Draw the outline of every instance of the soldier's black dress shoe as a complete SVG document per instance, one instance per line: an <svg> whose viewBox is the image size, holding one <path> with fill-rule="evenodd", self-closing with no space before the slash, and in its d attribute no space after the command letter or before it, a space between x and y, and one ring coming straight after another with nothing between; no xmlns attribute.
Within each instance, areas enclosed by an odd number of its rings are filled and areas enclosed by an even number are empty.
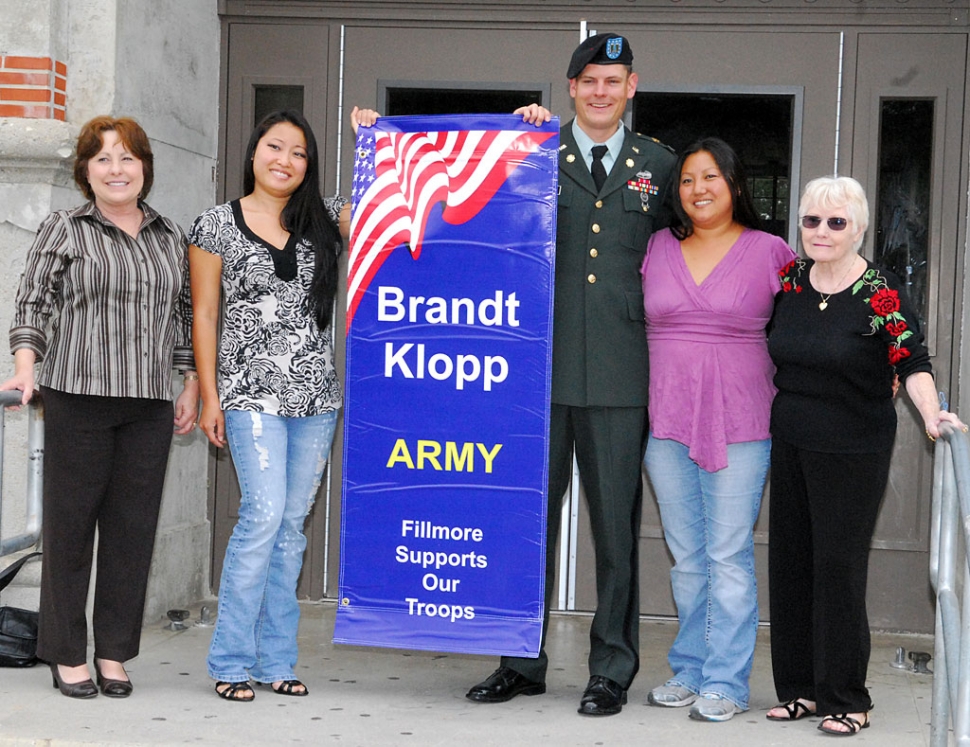
<svg viewBox="0 0 970 747"><path fill-rule="evenodd" d="M467 699L477 702L486 703L495 703L506 702L519 695L525 695L529 696L542 694L546 692L546 683L531 680L510 668L502 666L498 669L488 678L470 689L466 695Z"/></svg>
<svg viewBox="0 0 970 747"><path fill-rule="evenodd" d="M585 715L598 716L604 716L617 714L622 710L622 706L627 703L627 691L616 682L604 676L594 675L590 679L579 706L578 712Z"/></svg>

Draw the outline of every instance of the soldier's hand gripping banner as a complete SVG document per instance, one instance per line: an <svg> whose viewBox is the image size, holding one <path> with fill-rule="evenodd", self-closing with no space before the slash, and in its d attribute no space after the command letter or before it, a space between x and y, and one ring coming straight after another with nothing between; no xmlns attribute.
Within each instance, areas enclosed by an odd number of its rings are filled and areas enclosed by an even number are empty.
<svg viewBox="0 0 970 747"><path fill-rule="evenodd" d="M341 643L456 652L536 656L539 652L543 607L553 284L556 217L558 121L535 127L512 115L388 117L358 132L353 192L348 285L346 382L340 592L334 640Z"/></svg>

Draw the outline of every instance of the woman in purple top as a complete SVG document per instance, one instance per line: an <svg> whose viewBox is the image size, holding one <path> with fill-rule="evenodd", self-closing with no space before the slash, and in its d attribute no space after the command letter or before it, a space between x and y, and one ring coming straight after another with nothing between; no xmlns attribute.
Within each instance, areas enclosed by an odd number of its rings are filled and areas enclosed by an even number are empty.
<svg viewBox="0 0 970 747"><path fill-rule="evenodd" d="M780 286L778 271L796 256L782 239L762 232L736 153L722 140L706 137L681 154L675 225L651 237L642 272L650 363L650 433L645 462L658 502L667 543L675 561L670 580L681 626L668 657L674 677L650 692L648 703L675 708L692 704L691 719L721 722L748 708L750 674L758 620L752 532L759 510L769 459L769 424L774 368L767 350L765 330Z"/></svg>

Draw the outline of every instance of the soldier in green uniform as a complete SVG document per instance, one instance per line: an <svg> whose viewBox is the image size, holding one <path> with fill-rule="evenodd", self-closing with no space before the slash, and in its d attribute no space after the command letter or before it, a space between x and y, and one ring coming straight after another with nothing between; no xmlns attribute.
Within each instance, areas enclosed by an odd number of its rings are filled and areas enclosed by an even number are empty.
<svg viewBox="0 0 970 747"><path fill-rule="evenodd" d="M504 657L498 670L467 693L469 700L486 703L503 702L516 696L544 694L548 662L544 646L556 569L555 547L560 528L561 502L570 480L572 451L574 447L588 504L595 549L598 604L590 631L589 682L580 703L579 713L598 716L619 713L627 698L626 692L638 670L638 540L642 499L641 467L647 430L648 358L639 270L652 232L667 225L660 206L674 174L675 157L671 149L626 128L621 121L628 100L636 94L637 76L631 69L633 56L626 38L615 34L599 34L584 41L574 52L567 74L577 116L561 129L555 284L549 495L543 648L537 659ZM529 121L547 120L550 113L535 104L516 111Z"/></svg>

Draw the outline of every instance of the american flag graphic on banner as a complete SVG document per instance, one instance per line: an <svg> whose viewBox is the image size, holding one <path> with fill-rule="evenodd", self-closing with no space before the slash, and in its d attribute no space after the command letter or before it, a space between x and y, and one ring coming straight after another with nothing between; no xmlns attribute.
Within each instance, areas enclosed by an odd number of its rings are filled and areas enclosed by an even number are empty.
<svg viewBox="0 0 970 747"><path fill-rule="evenodd" d="M540 649L544 603L549 423L551 415L552 328L558 193L558 119L533 127L512 114L387 117L359 132L353 188L344 384L339 603L334 626L334 643L511 656L537 656Z"/></svg>
<svg viewBox="0 0 970 747"><path fill-rule="evenodd" d="M535 130L473 130L430 132L401 132L362 128L358 135L352 196L347 326L349 330L355 312L371 280L390 251L406 243L414 259L420 255L430 213L441 203L445 203L441 219L455 226L469 221L486 205L516 167L554 133ZM388 123L386 119L378 122L378 126Z"/></svg>

